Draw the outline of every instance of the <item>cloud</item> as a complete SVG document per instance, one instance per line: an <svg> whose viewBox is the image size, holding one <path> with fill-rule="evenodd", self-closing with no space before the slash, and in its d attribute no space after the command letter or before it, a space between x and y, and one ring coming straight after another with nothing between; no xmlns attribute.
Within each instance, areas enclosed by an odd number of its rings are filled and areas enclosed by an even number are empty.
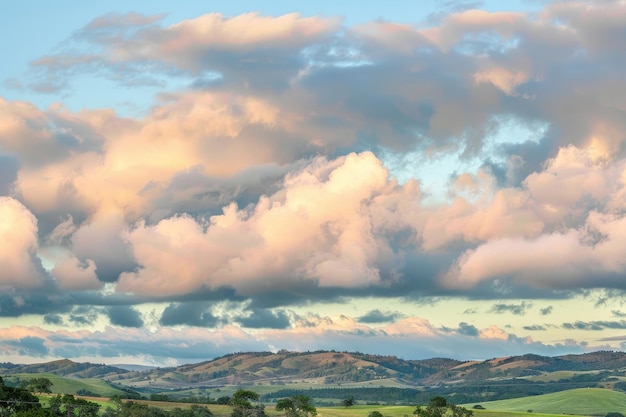
<svg viewBox="0 0 626 417"><path fill-rule="evenodd" d="M43 318L45 324L59 325L63 325L64 323L63 318L58 314L45 314Z"/></svg>
<svg viewBox="0 0 626 417"><path fill-rule="evenodd" d="M273 288L297 288L307 281L315 281L319 287L355 288L372 285L381 285L394 279L393 262L397 257L387 237L391 233L411 228L411 219L403 217L411 205L410 199L419 197L419 190L412 182L401 187L388 178L388 173L372 153L353 154L330 161L323 158L315 159L304 169L286 177L282 190L271 196L262 197L255 206L240 210L234 203L223 209L223 214L197 221L189 216L180 216L164 219L152 227L141 222L125 236L140 267L137 272L122 274L117 286L118 291L152 295L169 294L183 294L201 288L233 287L243 294L251 294ZM297 236L289 231L298 229Z"/></svg>
<svg viewBox="0 0 626 417"><path fill-rule="evenodd" d="M370 311L357 319L361 323L373 324L393 322L405 316L401 313L397 312L384 312L378 309L375 309Z"/></svg>
<svg viewBox="0 0 626 417"><path fill-rule="evenodd" d="M524 330L533 331L546 331L547 329L545 326L541 325L530 325L528 326L524 326L523 328Z"/></svg>
<svg viewBox="0 0 626 417"><path fill-rule="evenodd" d="M165 24L164 15L110 14L92 20L48 55L32 61L32 73L9 83L27 90L63 92L80 102L86 92L74 88L74 78L106 78L116 94L121 88L148 86L156 101L141 116L125 117L108 108L71 111L62 103L43 109L25 101L0 99L0 207L1 317L37 314L49 326L93 326L107 317L112 326L103 333L116 339L128 354L136 354L122 330L147 341L153 324L166 345L156 354L200 355L200 344L184 349L171 340L190 328L201 340L223 336L224 348L212 345L211 353L235 346L271 348L269 336L276 335L276 346L321 346L377 348L398 339L414 347L425 338L434 348L420 347L420 354L458 354L458 341L495 353L508 347L558 352L563 346L547 346L510 334L501 323L485 329L466 321L450 332L439 329L426 320L376 308L356 319L289 312L287 305L306 310L319 301L400 297L422 301L429 297L461 297L493 304L490 313L531 314L533 299L568 298L572 292L598 288L624 289L626 219L626 169L623 70L626 60L619 38L626 27L625 6L619 2L576 2L550 3L533 13L480 11L470 2L443 5L445 10L413 25L383 20L346 27L339 18L245 14L229 17L214 13ZM573 317L563 328L608 329L621 323ZM139 303L160 302L166 307L158 319L139 312ZM72 345L49 347L53 354L87 355L88 348ZM93 351L115 356L93 332ZM431 178L438 178L441 198L428 194ZM221 311L216 302L232 302L233 311ZM251 329L269 338L258 339L244 330ZM552 306L535 312L549 317Z"/></svg>
<svg viewBox="0 0 626 417"><path fill-rule="evenodd" d="M289 315L284 310L273 311L262 309L252 309L249 315L238 318L235 320L245 328L275 328L282 329L290 327L291 323Z"/></svg>
<svg viewBox="0 0 626 417"><path fill-rule="evenodd" d="M16 346L20 355L25 356L44 357L49 354L49 350L45 344L45 339L33 336L27 336L20 339L13 341L9 341L6 343Z"/></svg>
<svg viewBox="0 0 626 417"><path fill-rule="evenodd" d="M540 314L545 316L546 315L550 315L553 311L553 307L551 306L550 306L540 309Z"/></svg>
<svg viewBox="0 0 626 417"><path fill-rule="evenodd" d="M477 328L473 325L464 322L460 322L462 323L459 323L458 333L461 335L470 336L479 336L479 332Z"/></svg>
<svg viewBox="0 0 626 417"><path fill-rule="evenodd" d="M138 311L131 307L125 306L110 306L106 311L109 317L111 324L123 327L131 327L138 328L143 326L144 322L140 315Z"/></svg>
<svg viewBox="0 0 626 417"><path fill-rule="evenodd" d="M38 248L38 230L36 217L22 204L13 198L0 196L0 216L3 220L0 224L0 262L3 266L0 271L0 285L4 288L34 288L43 285L46 278L40 262L36 255Z"/></svg>
<svg viewBox="0 0 626 417"><path fill-rule="evenodd" d="M621 320L619 321L592 321L588 322L578 321L571 323L563 323L562 328L570 330L585 330L598 331L606 329L626 329L626 320Z"/></svg>
<svg viewBox="0 0 626 417"><path fill-rule="evenodd" d="M17 180L17 175L19 168L19 160L14 156L0 153L0 195L9 195L13 189L15 181Z"/></svg>
<svg viewBox="0 0 626 417"><path fill-rule="evenodd" d="M211 305L206 303L196 302L187 302L185 303L173 303L167 306L163 312L159 321L160 325L169 326L184 325L200 327L215 327L221 322L211 311Z"/></svg>
<svg viewBox="0 0 626 417"><path fill-rule="evenodd" d="M516 315L525 315L527 310L532 307L532 303L523 302L519 304L505 304L499 303L492 306L489 311L498 314L502 314L506 312Z"/></svg>

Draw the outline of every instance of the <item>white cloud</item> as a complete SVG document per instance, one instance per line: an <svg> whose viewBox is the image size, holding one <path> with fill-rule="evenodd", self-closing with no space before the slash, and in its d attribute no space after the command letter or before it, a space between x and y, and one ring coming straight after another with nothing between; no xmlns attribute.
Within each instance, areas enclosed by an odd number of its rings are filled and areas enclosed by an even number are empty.
<svg viewBox="0 0 626 417"><path fill-rule="evenodd" d="M45 276L39 260L36 255L38 249L37 220L33 214L21 203L13 198L0 196L0 266L0 286L5 290L9 288L32 288L44 284Z"/></svg>

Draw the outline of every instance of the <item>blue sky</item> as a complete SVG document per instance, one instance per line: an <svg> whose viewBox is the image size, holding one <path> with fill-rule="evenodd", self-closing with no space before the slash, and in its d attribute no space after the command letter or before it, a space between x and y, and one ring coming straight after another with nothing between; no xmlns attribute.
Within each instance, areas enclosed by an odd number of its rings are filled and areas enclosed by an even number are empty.
<svg viewBox="0 0 626 417"><path fill-rule="evenodd" d="M626 335L625 281L626 263L625 55L626 5L623 1L432 1L209 2L119 1L107 2L22 2L7 4L0 17L2 62L0 80L0 265L0 353L13 362L36 362L62 357L110 363L130 362L161 365L193 362L240 350L354 350L413 358L483 359L530 352L549 355L622 348Z"/></svg>

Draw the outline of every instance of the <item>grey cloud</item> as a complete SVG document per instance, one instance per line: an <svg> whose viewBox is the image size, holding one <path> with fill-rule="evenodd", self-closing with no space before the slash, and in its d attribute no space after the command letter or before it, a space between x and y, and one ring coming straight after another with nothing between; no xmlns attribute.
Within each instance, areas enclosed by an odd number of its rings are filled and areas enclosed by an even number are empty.
<svg viewBox="0 0 626 417"><path fill-rule="evenodd" d="M144 323L142 318L138 311L131 307L125 306L113 306L106 309L106 311L112 324L124 327L142 327Z"/></svg>
<svg viewBox="0 0 626 417"><path fill-rule="evenodd" d="M624 319L619 321L592 321L588 322L578 321L571 323L563 323L562 328L570 330L585 330L598 331L606 329L626 329L626 322Z"/></svg>
<svg viewBox="0 0 626 417"><path fill-rule="evenodd" d="M48 324L59 325L63 325L64 323L62 316L58 314L47 314L43 316L44 323Z"/></svg>
<svg viewBox="0 0 626 417"><path fill-rule="evenodd" d="M526 326L522 327L526 330L531 331L544 331L548 329L544 326L540 325L528 325L530 326Z"/></svg>
<svg viewBox="0 0 626 417"><path fill-rule="evenodd" d="M19 168L19 161L16 156L0 153L0 195L9 195L13 189L14 183L17 179L17 175Z"/></svg>
<svg viewBox="0 0 626 417"><path fill-rule="evenodd" d="M473 325L464 322L460 322L462 323L459 323L458 334L466 336L478 336L479 334L478 329Z"/></svg>
<svg viewBox="0 0 626 417"><path fill-rule="evenodd" d="M100 309L96 307L86 306L79 306L74 308L68 318L70 322L78 326L92 325L98 318L100 313Z"/></svg>
<svg viewBox="0 0 626 417"><path fill-rule="evenodd" d="M519 304L502 304L504 303L495 304L490 308L489 312L498 314L509 313L516 315L525 315L527 310L532 307L532 303L523 302Z"/></svg>
<svg viewBox="0 0 626 417"><path fill-rule="evenodd" d="M234 319L244 327L257 329L262 328L283 329L290 328L291 322L288 314L283 310L272 311L263 309L251 309L247 317L239 317Z"/></svg>
<svg viewBox="0 0 626 417"><path fill-rule="evenodd" d="M38 337L30 336L25 337L14 341L5 341L6 344L12 345L18 347L20 355L29 356L41 357L46 356L49 352L44 339Z"/></svg>
<svg viewBox="0 0 626 417"><path fill-rule="evenodd" d="M168 326L186 325L200 327L214 327L220 323L220 319L213 315L211 311L211 304L203 302L187 302L185 303L172 303L164 310L159 321L161 325Z"/></svg>
<svg viewBox="0 0 626 417"><path fill-rule="evenodd" d="M366 323L371 323L373 324L378 323L382 323L393 322L400 318L404 317L404 314L397 312L392 312L388 311L384 312L378 309L374 309L365 314L357 319L359 322Z"/></svg>
<svg viewBox="0 0 626 417"><path fill-rule="evenodd" d="M108 282L115 282L121 273L134 270L137 266L132 256L130 247L123 239L121 235L124 225L123 219L115 217L101 218L92 223L81 226L73 235L71 239L74 252L81 260L92 259L96 264L96 274L101 281ZM106 250L102 250L105 246Z"/></svg>
<svg viewBox="0 0 626 417"><path fill-rule="evenodd" d="M233 202L237 203L238 207L245 207L252 203L257 202L262 195L270 195L276 192L282 184L285 175L292 170L302 165L304 161L298 161L282 166L275 164L269 164L261 166L253 166L226 178L210 177L203 173L204 167L200 166L192 167L182 172L174 174L167 184L148 183L139 194L148 196L151 201L152 211L149 215L150 222L155 222L174 214L186 213L194 215L220 214L223 207Z"/></svg>
<svg viewBox="0 0 626 417"><path fill-rule="evenodd" d="M540 309L540 314L545 316L546 315L550 315L553 311L553 306L550 306Z"/></svg>
<svg viewBox="0 0 626 417"><path fill-rule="evenodd" d="M56 294L56 289L52 287L47 287L42 289L42 293L35 291L28 292L18 291L15 295L4 294L0 294L0 317L19 317L26 314L32 314L41 315L68 312L72 307L70 298ZM44 295L43 292L49 292Z"/></svg>
<svg viewBox="0 0 626 417"><path fill-rule="evenodd" d="M622 318L626 317L626 313L623 312L619 310L612 310L611 312L614 317L617 317Z"/></svg>

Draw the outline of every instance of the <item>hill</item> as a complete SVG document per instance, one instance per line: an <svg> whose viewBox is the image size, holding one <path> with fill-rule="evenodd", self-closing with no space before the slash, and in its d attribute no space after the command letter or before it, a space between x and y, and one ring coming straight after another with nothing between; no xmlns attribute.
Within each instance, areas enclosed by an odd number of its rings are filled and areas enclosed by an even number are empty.
<svg viewBox="0 0 626 417"><path fill-rule="evenodd" d="M534 413L570 414L581 415L599 415L603 416L610 412L624 412L626 409L626 395L612 390L595 388L583 388L536 396L480 403L487 410L497 411L526 412L530 410ZM466 407L471 408L474 404L465 404Z"/></svg>
<svg viewBox="0 0 626 417"><path fill-rule="evenodd" d="M49 373L57 375L80 378L102 378L111 375L118 375L129 371L124 369L103 364L81 363L74 362L68 359L63 359L50 362L38 364L21 365L17 365L9 363L0 363L0 373L5 374L19 374L17 373L30 374Z"/></svg>
<svg viewBox="0 0 626 417"><path fill-rule="evenodd" d="M331 404L349 394L362 403L369 402L412 404L427 402L431 396L445 395L456 403L498 400L550 393L576 388L607 388L626 391L626 354L622 352L597 352L580 355L546 357L532 354L491 359L483 361L463 361L441 358L421 360L406 360L390 356L373 355L354 352L321 351L309 352L283 352L245 352L226 355L209 361L166 368L117 367L86 363L76 363L68 359L33 365L0 364L0 371L3 375L18 374L48 373L74 380L98 379L117 389L140 393L145 396L157 393L165 393L172 398L193 397L214 398L230 394L240 387L251 387L270 402L281 396L302 394L317 398L321 402Z"/></svg>

